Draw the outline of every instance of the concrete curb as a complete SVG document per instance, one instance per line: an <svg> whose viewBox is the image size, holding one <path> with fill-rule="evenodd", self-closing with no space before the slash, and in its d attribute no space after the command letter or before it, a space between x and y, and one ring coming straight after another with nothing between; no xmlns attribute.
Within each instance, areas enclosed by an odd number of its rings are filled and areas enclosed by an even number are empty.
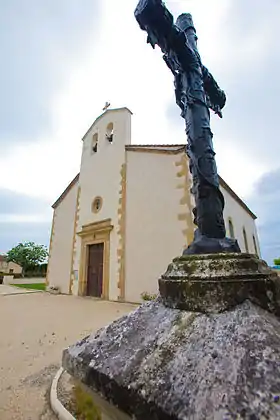
<svg viewBox="0 0 280 420"><path fill-rule="evenodd" d="M62 404L59 400L57 394L57 390L58 382L60 378L64 371L65 370L61 367L56 374L52 382L50 394L50 402L52 410L53 410L60 420L75 420L75 419L72 415Z"/></svg>

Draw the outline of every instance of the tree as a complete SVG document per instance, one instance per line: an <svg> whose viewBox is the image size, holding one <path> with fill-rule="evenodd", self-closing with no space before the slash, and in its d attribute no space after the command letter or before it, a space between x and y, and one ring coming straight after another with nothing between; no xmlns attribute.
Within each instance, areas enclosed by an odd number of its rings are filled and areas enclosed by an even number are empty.
<svg viewBox="0 0 280 420"><path fill-rule="evenodd" d="M48 255L46 246L42 245L37 245L33 242L28 242L24 243L20 243L15 247L8 251L7 256L7 260L14 262L18 264L22 267L23 271L23 276L26 269L31 269L41 263L45 262Z"/></svg>
<svg viewBox="0 0 280 420"><path fill-rule="evenodd" d="M274 258L274 264L276 265L280 265L280 258L276 258L275 260Z"/></svg>

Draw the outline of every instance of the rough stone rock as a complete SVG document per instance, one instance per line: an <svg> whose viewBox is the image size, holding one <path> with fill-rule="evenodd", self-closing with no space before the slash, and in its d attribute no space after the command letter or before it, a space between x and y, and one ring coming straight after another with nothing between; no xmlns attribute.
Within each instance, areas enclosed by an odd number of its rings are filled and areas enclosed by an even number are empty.
<svg viewBox="0 0 280 420"><path fill-rule="evenodd" d="M161 419L223 420L236 419L280 419L280 320L272 314L255 305L248 300L228 311L221 313L204 314L168 308L159 300L142 305L138 309L65 350L63 354L63 366L70 374L138 420Z"/></svg>

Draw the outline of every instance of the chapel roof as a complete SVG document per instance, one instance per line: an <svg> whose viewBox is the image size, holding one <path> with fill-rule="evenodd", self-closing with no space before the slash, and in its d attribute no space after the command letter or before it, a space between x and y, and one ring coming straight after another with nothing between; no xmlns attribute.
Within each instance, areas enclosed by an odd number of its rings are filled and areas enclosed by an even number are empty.
<svg viewBox="0 0 280 420"><path fill-rule="evenodd" d="M129 151L133 151L156 152L160 152L164 153L165 152L175 154L180 152L184 150L186 146L187 145L181 144L147 144L145 145L127 145L126 144L125 149Z"/></svg>
<svg viewBox="0 0 280 420"><path fill-rule="evenodd" d="M55 209L61 202L71 189L76 183L78 181L80 173L78 173L58 198L52 206L53 209Z"/></svg>

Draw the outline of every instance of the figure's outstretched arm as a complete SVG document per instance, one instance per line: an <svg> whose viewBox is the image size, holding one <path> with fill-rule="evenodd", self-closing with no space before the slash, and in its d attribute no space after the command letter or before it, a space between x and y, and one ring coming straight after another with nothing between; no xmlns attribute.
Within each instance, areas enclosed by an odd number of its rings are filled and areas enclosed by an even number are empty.
<svg viewBox="0 0 280 420"><path fill-rule="evenodd" d="M202 65L202 70L204 86L205 91L207 94L209 98L210 102L209 106L215 113L219 115L219 117L222 117L221 109L225 106L226 100L226 96L223 90L220 89L217 83L212 75L205 66Z"/></svg>
<svg viewBox="0 0 280 420"><path fill-rule="evenodd" d="M221 117L221 110L225 104L226 98L224 93L219 87L215 80L209 71L202 64L198 52L192 49L188 42L184 31L174 24L173 17L161 0L140 0L135 11L135 17L141 29L147 31L147 42L151 44L153 48L158 45L164 54L164 60L176 78L176 72L181 71L187 72L192 68L199 66L202 71L204 84L204 88L209 100L209 107Z"/></svg>

